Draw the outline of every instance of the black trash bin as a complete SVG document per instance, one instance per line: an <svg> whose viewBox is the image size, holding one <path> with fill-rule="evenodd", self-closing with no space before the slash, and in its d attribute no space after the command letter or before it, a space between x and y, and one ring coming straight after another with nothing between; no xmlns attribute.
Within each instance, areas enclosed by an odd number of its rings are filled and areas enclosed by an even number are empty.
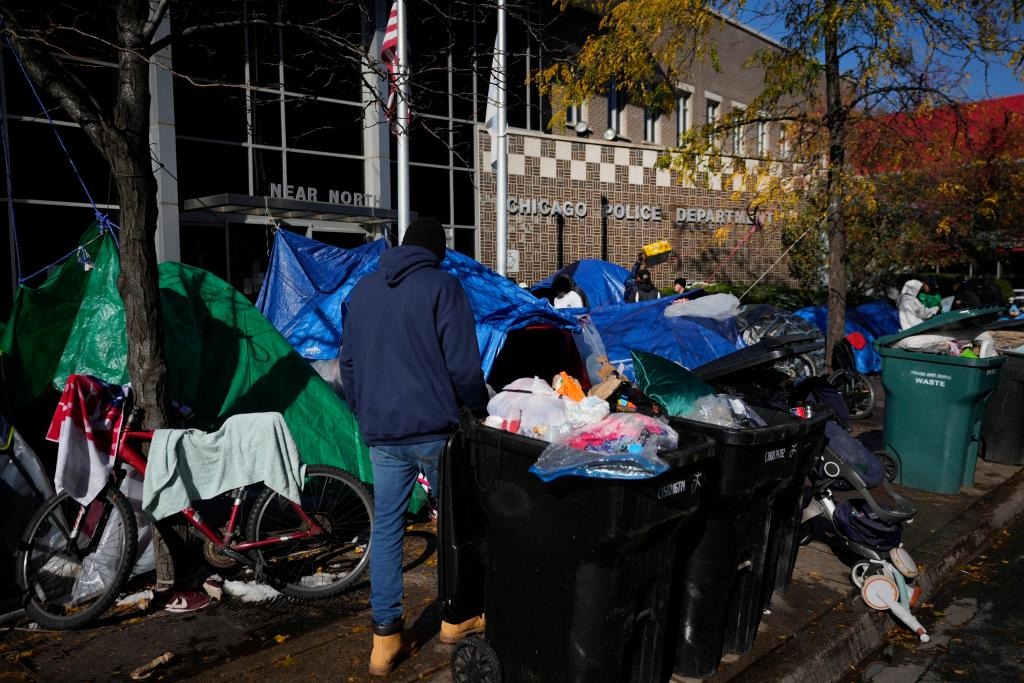
<svg viewBox="0 0 1024 683"><path fill-rule="evenodd" d="M996 388L987 405L983 420L982 434L984 446L983 456L986 461L1012 465L1024 465L1024 382L1024 353L1008 350L1001 351L1005 359Z"/></svg>
<svg viewBox="0 0 1024 683"><path fill-rule="evenodd" d="M557 681L663 681L670 673L666 647L674 562L680 547L703 533L702 497L715 486L717 470L713 443L704 436L682 432L678 449L660 454L672 468L659 477L642 480L618 480L565 477L546 484L528 470L548 444L540 441L473 424L463 428L442 456L443 497L439 520L441 605L446 620L455 621L486 612L485 639L471 638L459 643L452 664L454 680Z"/></svg>
<svg viewBox="0 0 1024 683"><path fill-rule="evenodd" d="M770 338L694 371L722 393L740 393L767 423L764 427L733 429L676 417L670 421L677 430L697 431L715 440L719 471L717 486L706 494L707 516L706 532L676 576L679 614L676 627L674 672L685 676L700 677L713 673L724 651L746 652L751 649L763 611L776 588L783 589L789 582L798 545L797 539L805 477L824 446L824 427L831 414L823 410L807 420L757 404L774 392L771 366L780 359L820 348L821 341L805 336Z"/></svg>

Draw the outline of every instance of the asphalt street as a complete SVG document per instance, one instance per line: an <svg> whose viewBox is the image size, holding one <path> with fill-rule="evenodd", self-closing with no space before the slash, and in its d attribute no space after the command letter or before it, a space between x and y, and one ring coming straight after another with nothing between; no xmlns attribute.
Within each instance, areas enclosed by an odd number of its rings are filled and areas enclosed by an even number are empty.
<svg viewBox="0 0 1024 683"><path fill-rule="evenodd" d="M958 568L958 577L932 600L916 609L916 615L931 635L931 642L922 644L904 628L889 631L887 647L864 661L847 681L869 681L873 683L899 683L949 681L1024 681L1024 583L1021 578L1024 567L1024 516L1000 533L996 542L972 561Z"/></svg>

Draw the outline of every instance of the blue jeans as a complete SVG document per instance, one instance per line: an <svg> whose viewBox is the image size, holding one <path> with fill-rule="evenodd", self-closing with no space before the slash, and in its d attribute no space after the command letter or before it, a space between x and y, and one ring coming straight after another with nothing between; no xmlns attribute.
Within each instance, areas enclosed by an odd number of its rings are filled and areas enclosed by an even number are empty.
<svg viewBox="0 0 1024 683"><path fill-rule="evenodd" d="M403 580L402 573L404 529L404 517L418 473L423 471L435 496L439 498L439 457L446 440L439 440L416 444L370 446L370 456L373 467L374 489L374 524L371 540L370 570L371 590L370 600L374 624L381 626L389 624L402 617Z"/></svg>

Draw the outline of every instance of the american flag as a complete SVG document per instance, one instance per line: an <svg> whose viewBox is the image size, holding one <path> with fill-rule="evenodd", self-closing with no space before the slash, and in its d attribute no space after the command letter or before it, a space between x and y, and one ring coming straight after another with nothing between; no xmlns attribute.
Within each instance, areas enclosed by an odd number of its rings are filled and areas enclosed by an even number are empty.
<svg viewBox="0 0 1024 683"><path fill-rule="evenodd" d="M398 72L399 68L397 51L398 45L398 9L397 0L392 5L381 48L381 59L385 63L388 73L389 92L385 110L385 115L391 123L393 132L396 132L397 121L396 116L397 100L399 95L398 90Z"/></svg>

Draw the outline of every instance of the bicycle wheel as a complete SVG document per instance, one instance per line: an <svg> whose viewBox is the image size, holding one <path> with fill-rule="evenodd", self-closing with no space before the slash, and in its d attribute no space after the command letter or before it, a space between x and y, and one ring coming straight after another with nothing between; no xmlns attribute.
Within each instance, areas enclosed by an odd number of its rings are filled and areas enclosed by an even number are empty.
<svg viewBox="0 0 1024 683"><path fill-rule="evenodd" d="M263 566L270 584L285 595L300 599L319 599L337 595L356 582L368 566L373 515L371 499L364 486L352 476L334 467L315 465L307 467L301 498L302 509L324 529L325 534L309 538L288 540L253 550L257 563ZM255 502L247 524L247 535L252 542L306 531L308 527L297 514L289 500L269 489L264 489Z"/></svg>
<svg viewBox="0 0 1024 683"><path fill-rule="evenodd" d="M107 487L92 503L84 507L64 492L54 496L40 508L29 522L17 563L18 583L28 596L27 613L42 626L51 629L72 629L81 627L101 616L109 609L126 582L135 563L137 550L137 528L134 513L127 498L117 488Z"/></svg>
<svg viewBox="0 0 1024 683"><path fill-rule="evenodd" d="M849 410L849 419L854 420L866 419L872 414L875 401L875 392L867 378L859 373L848 370L839 370L829 375L828 381L840 393Z"/></svg>

